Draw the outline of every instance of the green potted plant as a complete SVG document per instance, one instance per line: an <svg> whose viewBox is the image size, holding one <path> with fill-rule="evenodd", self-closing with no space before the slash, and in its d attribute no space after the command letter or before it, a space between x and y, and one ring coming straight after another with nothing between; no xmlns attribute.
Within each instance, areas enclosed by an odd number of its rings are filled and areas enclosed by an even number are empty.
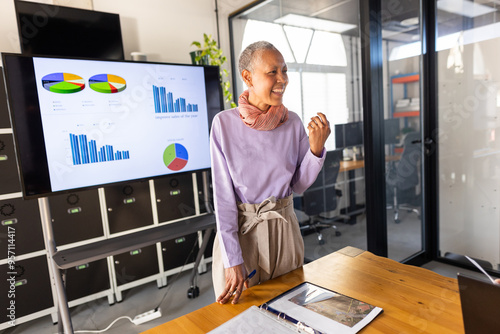
<svg viewBox="0 0 500 334"><path fill-rule="evenodd" d="M237 106L233 101L232 94L230 91L230 83L228 79L229 75L226 69L222 69L222 65L226 62L226 58L223 54L221 49L217 46L217 42L213 39L211 35L204 34L203 44L197 41L192 42L191 46L195 46L199 49L191 52L190 52L192 63L198 65L210 65L219 66L220 70L220 78L224 96L224 102L229 104L233 108Z"/></svg>

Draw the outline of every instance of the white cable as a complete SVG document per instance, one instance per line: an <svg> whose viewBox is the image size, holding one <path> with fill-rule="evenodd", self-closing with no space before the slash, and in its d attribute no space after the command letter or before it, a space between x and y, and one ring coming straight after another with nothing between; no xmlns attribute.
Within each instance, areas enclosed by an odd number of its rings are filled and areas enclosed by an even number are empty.
<svg viewBox="0 0 500 334"><path fill-rule="evenodd" d="M74 333L101 333L106 331L110 329L118 320L123 319L127 319L131 322L133 323L132 319L130 317L126 316L122 316L114 320L108 327L103 330L86 330L74 331Z"/></svg>
<svg viewBox="0 0 500 334"><path fill-rule="evenodd" d="M123 316L114 320L108 327L103 330L84 330L74 331L75 334L78 333L102 333L110 329L118 320L123 319L127 319L134 324L133 319L127 316ZM167 288L163 297L160 302L160 303L157 308L159 308L164 300L169 290L173 283L177 280L178 276L182 273L182 271L194 249L196 245L197 241L196 241L193 246L185 262L182 266L179 272L177 273L172 282Z"/></svg>

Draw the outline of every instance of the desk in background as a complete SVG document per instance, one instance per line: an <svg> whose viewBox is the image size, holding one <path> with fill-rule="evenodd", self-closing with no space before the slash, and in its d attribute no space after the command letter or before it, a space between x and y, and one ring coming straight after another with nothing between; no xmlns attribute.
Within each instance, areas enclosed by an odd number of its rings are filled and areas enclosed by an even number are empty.
<svg viewBox="0 0 500 334"><path fill-rule="evenodd" d="M205 333L215 328L253 305L260 305L287 290L305 281L311 282L329 289L382 308L385 311L362 330L363 334L377 333L381 334L394 333L464 333L457 280L442 276L426 269L402 264L386 258L376 256L369 252L351 247L347 247L308 264L285 275L248 289L243 292L239 303L235 305L229 304L222 305L215 303L144 332L144 334L175 333L187 333L192 334Z"/></svg>
<svg viewBox="0 0 500 334"><path fill-rule="evenodd" d="M341 209L345 211L340 213L345 214L351 217L348 223L351 224L355 224L357 215L364 213L365 209L365 205L358 205L356 202L355 172L355 170L365 168L364 160L344 160L340 162L340 167L339 172L348 172L349 188L349 205L346 209ZM388 162L397 161L401 158L399 155L386 155L385 159L387 163Z"/></svg>
<svg viewBox="0 0 500 334"><path fill-rule="evenodd" d="M351 217L347 223L352 225L356 223L356 216L357 216L365 212L365 205L358 205L356 202L356 197L355 174L355 170L364 168L364 160L352 160L346 161L344 160L340 162L340 167L339 172L348 172L349 194L349 207L341 209L341 213Z"/></svg>

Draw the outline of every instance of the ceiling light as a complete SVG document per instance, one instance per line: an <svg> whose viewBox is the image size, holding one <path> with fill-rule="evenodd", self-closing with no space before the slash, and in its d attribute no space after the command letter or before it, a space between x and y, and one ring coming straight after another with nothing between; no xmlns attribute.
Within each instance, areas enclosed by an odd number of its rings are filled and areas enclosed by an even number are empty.
<svg viewBox="0 0 500 334"><path fill-rule="evenodd" d="M464 1L450 0L441 0L437 2L437 8L440 10L455 14L472 18L486 14L496 11L494 8L469 1L463 0Z"/></svg>
<svg viewBox="0 0 500 334"><path fill-rule="evenodd" d="M436 44L436 51L439 52L444 50L451 49L457 45L467 45L500 38L500 22L498 22L493 24L479 27L443 36L438 37ZM421 41L410 43L394 47L391 52L389 58L390 61L421 55Z"/></svg>
<svg viewBox="0 0 500 334"><path fill-rule="evenodd" d="M311 17L293 14L288 14L284 16L275 20L275 23L283 24L291 26L299 27L331 32L340 33L350 30L357 27L356 25L349 24L333 21Z"/></svg>
<svg viewBox="0 0 500 334"><path fill-rule="evenodd" d="M419 21L419 17L418 16L416 17L412 17L401 21L400 24L403 26L409 27L410 26L418 25Z"/></svg>

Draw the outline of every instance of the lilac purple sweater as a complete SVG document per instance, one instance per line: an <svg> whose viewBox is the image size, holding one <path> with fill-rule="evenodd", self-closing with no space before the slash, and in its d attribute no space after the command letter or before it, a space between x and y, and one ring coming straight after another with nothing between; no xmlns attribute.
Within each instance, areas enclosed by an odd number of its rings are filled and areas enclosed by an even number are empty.
<svg viewBox="0 0 500 334"><path fill-rule="evenodd" d="M228 268L243 263L241 249L238 240L238 218L237 201L254 204L259 203L272 195L278 199L286 197L294 192L300 194L304 192L315 180L322 167L326 155L324 149L321 158L316 157L310 150L309 140L302 123L297 114L289 111L289 119L282 126L270 131L261 131L249 128L240 120L238 108L223 111L216 115L212 123L211 138L212 179L214 191L214 201L217 226L217 233L220 243L224 267Z"/></svg>

